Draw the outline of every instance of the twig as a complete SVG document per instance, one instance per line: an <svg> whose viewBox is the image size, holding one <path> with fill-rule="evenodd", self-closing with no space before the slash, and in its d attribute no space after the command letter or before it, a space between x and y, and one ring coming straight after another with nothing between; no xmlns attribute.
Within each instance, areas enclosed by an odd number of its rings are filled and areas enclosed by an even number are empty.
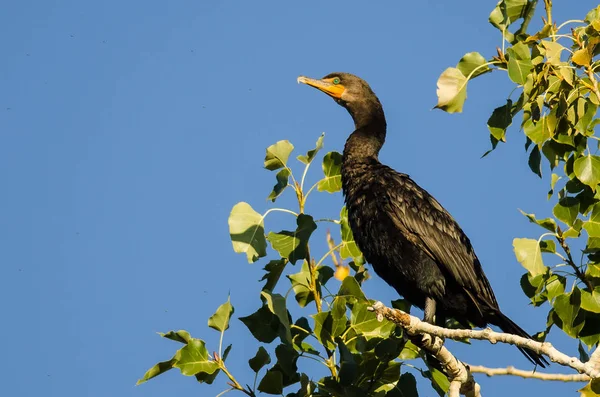
<svg viewBox="0 0 600 397"><path fill-rule="evenodd" d="M481 373L487 375L488 377L502 375L510 375L525 378L537 379L541 380L550 381L575 382L586 382L590 380L589 376L582 374L560 374L544 373L518 369L511 366L504 368L490 368L483 366L468 365L472 373Z"/></svg>
<svg viewBox="0 0 600 397"><path fill-rule="evenodd" d="M546 356L552 361L561 365L571 367L580 373L588 375L591 379L600 378L600 350L596 349L586 364L575 357L570 357L556 349L548 342L539 342L526 338L511 334L495 332L489 328L482 330L460 329L448 329L436 326L425 322L400 310L386 307L380 302L376 302L369 310L374 311L380 319L384 317L406 329L409 334L428 334L439 337L458 340L463 339L467 339L486 340L493 344L498 342L510 344L533 351Z"/></svg>
<svg viewBox="0 0 600 397"><path fill-rule="evenodd" d="M574 270L576 277L590 290L588 291L593 291L594 289L593 285L591 284L590 280L586 279L585 274L580 271L579 267L575 263L572 257L570 249L563 236L561 228L557 225L557 233L556 238L560 245L563 250L567 256L567 262Z"/></svg>

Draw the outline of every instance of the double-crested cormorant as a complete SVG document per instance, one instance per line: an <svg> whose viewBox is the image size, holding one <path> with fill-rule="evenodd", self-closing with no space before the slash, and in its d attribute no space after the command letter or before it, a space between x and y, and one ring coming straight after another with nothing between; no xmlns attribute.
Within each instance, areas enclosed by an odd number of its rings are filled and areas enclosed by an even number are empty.
<svg viewBox="0 0 600 397"><path fill-rule="evenodd" d="M446 317L452 317L464 326L484 327L488 324L497 325L505 332L531 338L526 332L501 312L491 287L469 240L452 216L426 191L415 183L408 175L397 172L379 161L378 154L386 137L386 121L381 103L365 81L349 73L332 73L319 80L300 76L297 81L322 90L348 111L355 122L355 129L344 146L341 174L343 191L348 212L349 223L357 244L376 273L412 304L424 310L424 321L444 325ZM533 363L544 367L547 361L533 350L519 349Z"/></svg>

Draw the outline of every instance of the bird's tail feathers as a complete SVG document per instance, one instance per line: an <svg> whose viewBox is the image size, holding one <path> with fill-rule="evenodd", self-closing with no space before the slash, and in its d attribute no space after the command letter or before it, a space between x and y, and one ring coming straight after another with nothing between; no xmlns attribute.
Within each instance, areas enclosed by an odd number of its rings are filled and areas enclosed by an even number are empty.
<svg viewBox="0 0 600 397"><path fill-rule="evenodd" d="M531 339L530 335L505 315L499 311L497 311L496 316L496 320L495 324L501 328L503 332L512 334L526 338ZM529 361L544 368L549 364L547 360L541 355L537 353L530 349L518 347L518 348Z"/></svg>

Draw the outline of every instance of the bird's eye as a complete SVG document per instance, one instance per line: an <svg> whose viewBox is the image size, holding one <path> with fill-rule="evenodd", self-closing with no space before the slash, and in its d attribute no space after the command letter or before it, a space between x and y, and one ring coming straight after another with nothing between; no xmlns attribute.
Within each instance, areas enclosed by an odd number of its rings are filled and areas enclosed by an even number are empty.
<svg viewBox="0 0 600 397"><path fill-rule="evenodd" d="M337 84L336 85L340 83L340 79L338 78L334 78L333 80L333 84Z"/></svg>

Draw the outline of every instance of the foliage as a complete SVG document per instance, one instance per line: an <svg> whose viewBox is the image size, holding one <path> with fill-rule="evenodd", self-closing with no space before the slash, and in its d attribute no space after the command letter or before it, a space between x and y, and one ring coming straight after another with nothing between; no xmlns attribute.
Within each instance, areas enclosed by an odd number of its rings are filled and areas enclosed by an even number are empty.
<svg viewBox="0 0 600 397"><path fill-rule="evenodd" d="M496 149L501 142L505 142L508 127L517 121L525 135L525 148L529 153L528 167L540 177L550 170L548 199L554 201L553 213L547 218L538 220L534 214L522 213L531 221L546 230L538 239L516 238L513 243L517 259L527 271L521 281L522 289L534 305L548 309L547 329L537 335L543 340L556 327L590 348L597 346L600 341L600 215L600 156L596 153L600 147L600 137L595 133L600 95L596 71L600 66L597 56L600 52L600 6L590 11L583 21L569 21L557 26L553 21L551 0L544 0L545 16L540 30L532 34L526 32L538 1L506 0L500 2L490 16L490 22L502 32L507 48L498 49L498 54L488 61L472 52L464 56L456 68L450 68L441 75L438 84L438 107L449 112L461 111L466 98L467 81L485 72L505 71L514 88L506 101L492 112L488 124L492 147L485 155ZM457 86L448 85L448 75L459 73L463 83ZM582 395L593 396L597 388L590 385L582 390ZM471 59L466 70L460 68L466 58ZM519 19L521 24L514 33L510 29ZM581 347L582 360L588 355ZM575 247L582 253L574 256Z"/></svg>
<svg viewBox="0 0 600 397"><path fill-rule="evenodd" d="M226 361L231 345L222 350L224 337L234 311L229 299L208 319L208 325L221 334L218 353L209 354L204 341L193 337L186 331L172 331L160 336L184 344L171 358L150 368L138 383L142 383L173 368L201 383L213 383L222 372L230 387L251 396L261 393L292 397L317 396L418 396L414 373L428 378L441 396L449 387L446 377L434 367L419 368L406 362L423 356L418 348L404 337L400 328L385 320L381 322L366 308L372 303L360 288L369 276L348 224L347 213L343 207L337 219L315 219L305 212L307 200L314 191L335 193L341 190L341 153L329 152L322 157L323 177L306 190L305 183L309 168L318 157L324 143L322 134L313 149L296 158L303 169L299 180L290 159L294 146L288 141L280 141L267 148L263 167L275 173L275 185L266 198L274 203L283 194L293 192L298 204L297 210L273 207L261 214L244 201L234 205L229 218L229 228L234 252L245 254L249 263L270 258L263 268L262 289L257 296L257 310L238 318L257 341L257 353L248 360L249 370L255 374L254 384L243 386L227 368ZM490 115L488 126L492 147L485 156L505 142L508 129L517 119L525 135L530 170L541 177L550 168L548 198L556 202L552 214L543 220L533 214L523 213L530 221L546 230L539 238L515 238L514 243L516 258L527 271L521 279L522 289L534 305L548 309L547 328L536 336L543 340L554 327L579 341L582 360L588 355L581 343L589 348L600 342L600 194L597 188L600 178L600 156L596 155L596 113L600 100L595 71L600 62L595 59L600 50L600 7L589 12L584 21L569 21L577 26L566 34L567 23L557 26L552 19L551 0L545 0L544 26L533 34L526 33L538 0L501 0L488 19L501 32L503 47L488 61L478 52L466 53L456 66L445 70L438 81L438 108L451 113L462 111L467 95L467 84L472 78L503 70L516 88ZM327 230L329 251L314 255L310 245L328 222L339 228L339 245ZM281 211L291 217L286 231L267 230L268 214ZM583 396L596 396L597 384L591 384L580 390ZM571 246L584 247L580 261L574 260ZM315 360L323 371L316 378L307 374L309 366L313 375ZM411 309L404 300L397 300L392 305L406 311ZM331 278L342 281L336 291Z"/></svg>
<svg viewBox="0 0 600 397"><path fill-rule="evenodd" d="M414 374L402 371L404 362L419 357L419 349L403 337L401 329L389 321L380 322L367 308L371 303L361 289L361 284L368 278L361 252L354 241L348 222L346 209L342 208L338 219L314 219L304 211L308 197L315 191L333 193L341 191L341 153L327 152L322 159L323 177L306 190L305 183L308 170L322 148L324 135L317 140L315 148L296 158L304 167L301 179L297 180L290 164L290 156L294 147L289 141L281 141L267 148L263 167L275 173L276 184L268 198L274 203L287 188L294 192L298 205L298 212L282 208L271 208L262 215L245 202L234 205L229 218L230 234L234 251L245 254L250 264L266 256L275 256L264 266L263 286L257 311L238 318L260 344L254 357L249 358L249 367L256 375L254 386L242 386L228 370L225 362L229 348L221 355L223 338L234 310L228 299L210 318L207 325L222 334L218 353L208 354L204 341L193 338L185 331L170 332L161 336L185 344L169 361L158 363L147 372L138 383L142 383L173 368L179 368L184 375L193 376L200 382L212 383L220 372L225 373L231 387L252 396L259 392L278 395L285 392L289 397L314 395L323 396L345 395L354 396L418 396ZM317 261L311 253L310 243L314 233L323 223L330 223L339 230L339 244L335 244L333 237L327 230L329 249ZM289 230L265 231L265 221L272 212L285 212L294 219ZM305 371L315 360L321 364L326 373L318 380L310 378ZM442 394L447 387L444 378L429 370L423 370ZM277 291L292 291L297 306L293 313L307 313L293 318L288 307L295 302ZM336 293L329 281L335 276L341 282ZM400 300L392 303L409 311L406 302Z"/></svg>

